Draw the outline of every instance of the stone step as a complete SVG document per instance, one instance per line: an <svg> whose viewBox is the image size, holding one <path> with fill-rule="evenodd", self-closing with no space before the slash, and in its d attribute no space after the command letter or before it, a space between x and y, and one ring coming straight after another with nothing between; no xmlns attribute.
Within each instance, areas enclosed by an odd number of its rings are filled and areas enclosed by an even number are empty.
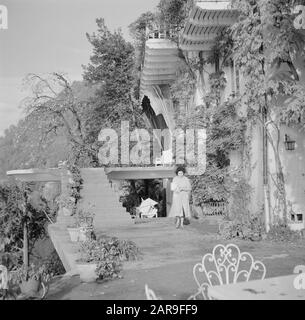
<svg viewBox="0 0 305 320"><path fill-rule="evenodd" d="M117 224L118 226L128 224L130 219L130 215L126 213L126 209L122 207L122 203L119 200L119 194L113 190L107 176L102 168L90 168L88 169L81 169L81 174L84 182L83 187L81 193L83 199L85 203L91 203L95 206L94 210L95 214L94 223L96 226L109 225Z"/></svg>

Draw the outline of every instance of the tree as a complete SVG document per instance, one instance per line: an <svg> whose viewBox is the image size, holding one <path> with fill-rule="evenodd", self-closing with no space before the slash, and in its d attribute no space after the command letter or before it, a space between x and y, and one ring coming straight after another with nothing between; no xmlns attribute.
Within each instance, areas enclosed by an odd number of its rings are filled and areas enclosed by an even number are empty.
<svg viewBox="0 0 305 320"><path fill-rule="evenodd" d="M59 132L64 135L67 142L69 159L71 163L80 164L97 160L96 152L91 144L87 144L85 129L86 110L90 104L90 98L95 90L95 87L91 87L77 83L71 84L64 75L58 73L54 73L46 77L35 74L29 74L26 80L32 91L32 95L25 99L24 104L27 113L25 129L28 131L32 129L31 123L37 123L41 133L39 146L43 146L51 136L55 136ZM79 91L86 92L86 94L81 95Z"/></svg>
<svg viewBox="0 0 305 320"><path fill-rule="evenodd" d="M158 8L157 17L161 26L163 26L170 30L172 30L175 32L179 32L182 27L183 27L185 20L188 16L189 10L194 5L194 1L184 0L160 0L160 1L157 7Z"/></svg>
<svg viewBox="0 0 305 320"><path fill-rule="evenodd" d="M96 122L97 115L100 126L93 126L94 128L99 127L99 129L107 127L119 127L121 120L127 120L131 121L133 125L137 125L141 116L140 104L138 98L135 94L135 89L137 85L135 74L135 54L133 46L128 42L125 41L120 31L110 32L103 19L97 19L98 32L91 35L87 34L87 38L93 47L93 54L90 58L90 62L87 66L83 66L84 70L84 79L93 84L99 84L100 88L96 93L95 105L91 111L91 121Z"/></svg>
<svg viewBox="0 0 305 320"><path fill-rule="evenodd" d="M17 260L22 261L26 268L29 264L29 260L36 242L38 240L46 236L46 224L48 220L49 209L46 205L42 204L38 207L31 199L31 194L33 190L33 186L22 183L18 184L14 183L9 183L4 185L0 185L0 251L8 252L17 257Z"/></svg>

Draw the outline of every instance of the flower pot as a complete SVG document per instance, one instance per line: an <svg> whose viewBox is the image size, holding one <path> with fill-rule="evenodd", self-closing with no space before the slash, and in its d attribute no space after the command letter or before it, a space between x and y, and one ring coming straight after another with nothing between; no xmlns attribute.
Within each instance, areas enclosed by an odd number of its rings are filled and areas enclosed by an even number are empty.
<svg viewBox="0 0 305 320"><path fill-rule="evenodd" d="M80 232L79 228L67 228L68 232L69 232L70 238L72 242L77 242L79 241L80 233Z"/></svg>
<svg viewBox="0 0 305 320"><path fill-rule="evenodd" d="M35 279L31 279L27 281L23 281L20 285L20 289L22 293L23 294L27 295L28 294L34 294L38 292L39 290L40 285L40 281Z"/></svg>
<svg viewBox="0 0 305 320"><path fill-rule="evenodd" d="M79 264L77 265L81 281L86 283L95 282L98 277L95 271L97 267L97 264Z"/></svg>

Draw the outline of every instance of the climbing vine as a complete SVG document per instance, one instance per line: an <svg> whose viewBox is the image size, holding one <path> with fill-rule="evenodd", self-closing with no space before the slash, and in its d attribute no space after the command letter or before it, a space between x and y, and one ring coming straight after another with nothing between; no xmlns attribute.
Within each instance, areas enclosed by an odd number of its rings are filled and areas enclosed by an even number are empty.
<svg viewBox="0 0 305 320"><path fill-rule="evenodd" d="M185 129L190 128L200 128L205 127L207 130L207 166L206 171L202 176L196 177L192 177L193 187L193 199L196 205L202 205L206 202L213 201L228 201L234 192L236 185L232 178L229 168L230 162L229 157L230 151L241 149L245 144L246 119L239 117L237 112L240 102L238 98L232 95L226 101L222 101L221 97L227 83L225 74L222 70L209 74L209 90L203 98L203 105L195 106L193 99L196 88L196 79L193 75L203 70L203 65L213 59L210 57L205 61L195 60L189 61L188 66L181 67L177 80L171 85L171 91L177 111L176 118L177 127ZM244 207L240 209L244 212Z"/></svg>
<svg viewBox="0 0 305 320"><path fill-rule="evenodd" d="M274 186L276 190L275 195L276 202L271 215L271 223L275 223L275 215L283 218L283 223L287 226L287 200L284 174L279 149L281 138L281 127L283 123L290 124L298 122L302 122L304 110L304 85L300 81L300 76L304 71L303 63L305 58L304 52L305 38L301 31L294 28L293 23L295 17L292 10L297 1L292 0L282 1L275 0L257 1L233 0L233 7L240 12L240 19L232 26L231 31L234 44L233 48L235 61L244 76L244 83L243 98L248 107L248 116L252 115L256 122L260 124L265 130L267 138L274 156L276 170L275 174L268 173L269 182L267 186L270 202L270 185ZM298 60L303 62L298 64Z"/></svg>
<svg viewBox="0 0 305 320"><path fill-rule="evenodd" d="M80 168L77 165L70 162L64 162L59 164L59 167L65 169L69 177L68 182L66 186L68 192L63 194L60 200L61 207L68 209L71 213L71 215L75 215L77 208L77 206L81 199L81 192L83 184L83 180L81 174Z"/></svg>

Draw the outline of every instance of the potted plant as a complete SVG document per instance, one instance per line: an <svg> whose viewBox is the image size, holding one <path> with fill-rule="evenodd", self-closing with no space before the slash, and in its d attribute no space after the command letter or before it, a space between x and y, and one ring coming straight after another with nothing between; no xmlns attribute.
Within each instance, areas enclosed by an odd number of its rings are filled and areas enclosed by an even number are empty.
<svg viewBox="0 0 305 320"><path fill-rule="evenodd" d="M97 275L95 271L97 267L97 262L99 261L100 255L100 249L96 240L88 240L82 243L81 242L80 250L81 258L77 261L77 265L81 281L86 282L93 282L97 279Z"/></svg>
<svg viewBox="0 0 305 320"><path fill-rule="evenodd" d="M34 295L38 293L40 289L42 281L47 282L49 281L49 276L46 271L46 269L44 265L40 266L36 266L35 264L31 264L27 269L24 265L17 270L14 274L15 274L16 279L15 279L19 285L22 294L29 295Z"/></svg>
<svg viewBox="0 0 305 320"><path fill-rule="evenodd" d="M71 241L74 242L78 242L80 237L80 228L77 219L74 217L75 220L74 223L68 226L67 229L69 233Z"/></svg>
<svg viewBox="0 0 305 320"><path fill-rule="evenodd" d="M91 239L94 238L94 231L93 222L95 214L94 215L93 208L94 206L89 204L89 206L78 209L76 214L79 228L79 241L83 242Z"/></svg>
<svg viewBox="0 0 305 320"><path fill-rule="evenodd" d="M78 268L81 280L85 282L92 282L98 279L105 280L119 278L122 267L122 262L127 261L132 261L137 259L140 253L134 242L120 240L114 237L102 237L97 240L88 240L82 243L80 248L81 258L77 261L78 265Z"/></svg>

